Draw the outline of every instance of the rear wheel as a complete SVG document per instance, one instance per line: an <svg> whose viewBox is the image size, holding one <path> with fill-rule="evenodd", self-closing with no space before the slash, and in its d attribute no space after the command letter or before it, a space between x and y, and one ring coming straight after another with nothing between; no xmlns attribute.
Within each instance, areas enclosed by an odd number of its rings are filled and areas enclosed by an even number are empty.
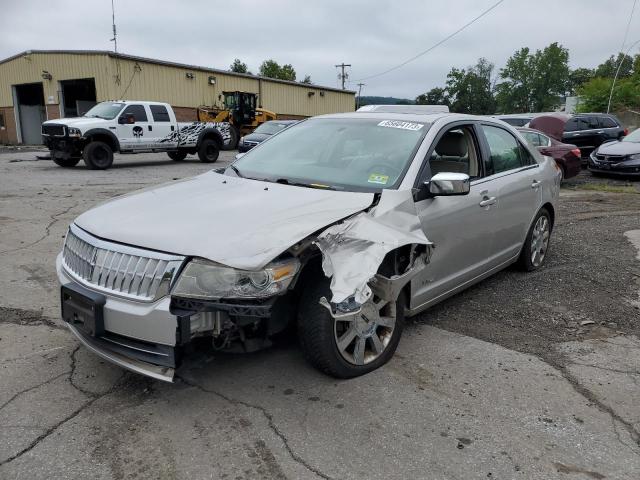
<svg viewBox="0 0 640 480"><path fill-rule="evenodd" d="M551 217L546 208L542 208L538 213L531 226L528 233L518 261L520 267L526 271L532 271L541 267L546 257L548 249L551 231Z"/></svg>
<svg viewBox="0 0 640 480"><path fill-rule="evenodd" d="M402 332L404 317L404 294L395 302L387 302L373 295L363 306L360 313L335 319L319 301L322 297L331 298L328 278L324 278L305 288L301 298L298 319L298 332L302 349L308 361L318 369L325 373L338 378L351 378L371 372L388 362L395 352Z"/></svg>
<svg viewBox="0 0 640 480"><path fill-rule="evenodd" d="M109 145L100 141L93 141L84 148L83 157L85 164L91 169L107 169L113 164L113 152Z"/></svg>
<svg viewBox="0 0 640 480"><path fill-rule="evenodd" d="M65 168L69 168L73 167L77 165L81 159L81 158L77 157L75 158L69 158L65 159L59 158L54 158L53 160L57 165Z"/></svg>
<svg viewBox="0 0 640 480"><path fill-rule="evenodd" d="M205 163L212 163L218 160L219 153L219 149L218 145L216 141L212 139L203 139L198 150L198 156L201 161Z"/></svg>
<svg viewBox="0 0 640 480"><path fill-rule="evenodd" d="M181 161L185 159L187 155L187 153L183 151L171 151L173 152L168 152L168 155L171 160L176 161Z"/></svg>

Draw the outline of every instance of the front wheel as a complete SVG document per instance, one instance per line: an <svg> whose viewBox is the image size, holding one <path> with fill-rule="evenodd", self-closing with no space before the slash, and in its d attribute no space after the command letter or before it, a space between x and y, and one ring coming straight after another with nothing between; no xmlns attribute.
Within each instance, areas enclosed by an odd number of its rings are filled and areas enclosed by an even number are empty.
<svg viewBox="0 0 640 480"><path fill-rule="evenodd" d="M53 161L59 166L66 168L70 168L74 167L78 164L81 159L82 158L77 157L75 158L65 158L67 159L59 158L54 158Z"/></svg>
<svg viewBox="0 0 640 480"><path fill-rule="evenodd" d="M219 152L219 148L217 142L211 139L204 139L201 144L198 150L198 156L200 160L205 163L212 163L218 160Z"/></svg>
<svg viewBox="0 0 640 480"><path fill-rule="evenodd" d="M322 297L331 298L328 279L324 278L305 288L301 298L298 319L298 330L301 346L307 360L320 371L338 378L350 378L366 374L385 364L393 355L399 342L404 322L404 294L395 302L388 302L378 298L374 294L362 307L361 312L353 316L334 318L326 307L322 306L319 302Z"/></svg>
<svg viewBox="0 0 640 480"><path fill-rule="evenodd" d="M546 208L542 208L538 213L533 222L528 233L518 261L520 267L526 271L532 271L541 267L546 257L548 249L551 231L551 217Z"/></svg>
<svg viewBox="0 0 640 480"><path fill-rule="evenodd" d="M171 151L173 152L168 152L168 155L171 160L176 161L181 161L185 159L187 155L187 153L183 151Z"/></svg>
<svg viewBox="0 0 640 480"><path fill-rule="evenodd" d="M84 163L91 169L98 169L102 170L107 169L113 164L113 152L109 145L100 141L94 141L85 146L83 153Z"/></svg>

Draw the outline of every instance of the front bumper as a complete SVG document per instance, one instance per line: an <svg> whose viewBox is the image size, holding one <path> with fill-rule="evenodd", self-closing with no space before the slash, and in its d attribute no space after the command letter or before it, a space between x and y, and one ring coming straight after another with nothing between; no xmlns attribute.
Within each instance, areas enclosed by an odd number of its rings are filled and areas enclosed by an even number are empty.
<svg viewBox="0 0 640 480"><path fill-rule="evenodd" d="M640 175L640 160L629 160L616 163L595 160L593 157L590 157L588 163L588 169L593 172L597 173L619 175L639 177Z"/></svg>
<svg viewBox="0 0 640 480"><path fill-rule="evenodd" d="M238 147L238 151L239 153L243 153L247 152L259 144L257 143L244 143L240 144L239 142Z"/></svg>
<svg viewBox="0 0 640 480"><path fill-rule="evenodd" d="M43 135L43 142L47 148L51 151L52 158L57 159L67 159L80 156L82 151L83 139L76 137L70 137L66 136L62 137L55 137Z"/></svg>

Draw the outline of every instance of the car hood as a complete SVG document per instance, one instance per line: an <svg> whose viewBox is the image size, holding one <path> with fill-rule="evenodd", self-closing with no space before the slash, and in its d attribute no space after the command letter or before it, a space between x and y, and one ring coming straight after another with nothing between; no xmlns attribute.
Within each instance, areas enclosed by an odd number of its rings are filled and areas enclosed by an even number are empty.
<svg viewBox="0 0 640 480"><path fill-rule="evenodd" d="M344 218L364 210L373 203L374 194L368 193L333 191L292 186L228 176L209 171L202 175L132 193L107 202L84 213L75 220L76 225L97 237L130 245L183 255L201 257L236 268L252 270L261 268L290 247L310 235Z"/></svg>
<svg viewBox="0 0 640 480"><path fill-rule="evenodd" d="M603 144L598 148L597 153L605 155L628 155L633 154L640 153L640 143L630 142L614 141L616 142L610 142Z"/></svg>
<svg viewBox="0 0 640 480"><path fill-rule="evenodd" d="M273 136L269 134L253 133L244 137L245 142L246 141L261 142L265 140L271 136Z"/></svg>
<svg viewBox="0 0 640 480"><path fill-rule="evenodd" d="M100 118L90 117L73 117L71 118L64 118L52 120L45 121L42 125L64 125L72 127L76 126L80 126L84 128L90 128L102 126L113 121Z"/></svg>

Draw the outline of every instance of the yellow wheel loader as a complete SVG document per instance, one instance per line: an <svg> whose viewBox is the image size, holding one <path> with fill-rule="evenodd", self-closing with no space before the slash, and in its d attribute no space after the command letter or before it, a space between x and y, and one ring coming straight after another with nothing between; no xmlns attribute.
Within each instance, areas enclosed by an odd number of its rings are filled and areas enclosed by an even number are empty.
<svg viewBox="0 0 640 480"><path fill-rule="evenodd" d="M236 91L232 92L223 92L223 97L224 107L220 108L215 106L211 107L203 106L199 107L197 112L198 120L202 122L228 122L232 125L231 132L231 140L225 149L235 149L241 136L247 135L264 122L277 119L276 113L257 107L257 95L254 93Z"/></svg>

